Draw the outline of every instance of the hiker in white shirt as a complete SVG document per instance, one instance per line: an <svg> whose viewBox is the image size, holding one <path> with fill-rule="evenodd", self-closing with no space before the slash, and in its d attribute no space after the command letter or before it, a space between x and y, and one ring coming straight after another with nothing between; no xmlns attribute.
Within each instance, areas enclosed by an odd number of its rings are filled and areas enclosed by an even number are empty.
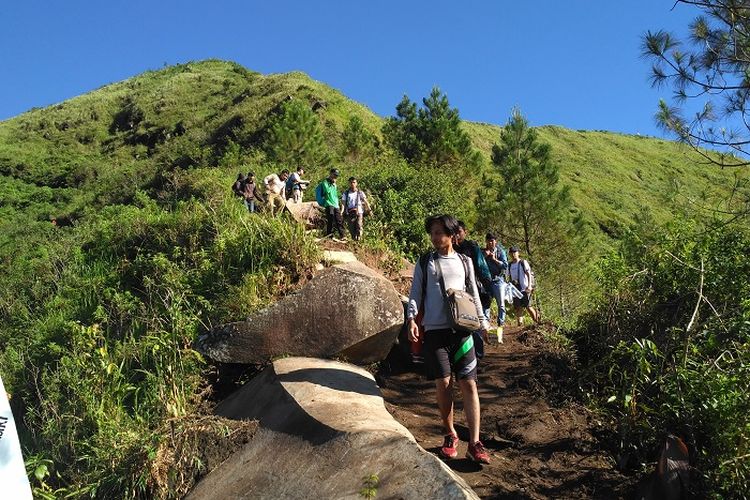
<svg viewBox="0 0 750 500"><path fill-rule="evenodd" d="M457 380L463 397L463 409L469 433L469 444L466 457L478 463L489 463L489 455L479 439L480 421L480 408L476 382L477 374L477 365L472 334L460 332L452 328L447 312L447 298L444 291L453 288L467 291L473 296L477 316L480 320L482 334L486 336L489 325L481 308L471 259L457 253L453 247L453 239L458 230L458 221L450 215L430 216L425 223L425 229L430 235L434 251L422 256L416 266L410 294L407 313L409 329L409 341L416 342L420 338L417 322L418 310L423 310L422 323L425 330L423 351L430 376L435 382L438 407L446 434L438 453L444 458L455 458L458 454L457 447L459 440L454 425L452 381Z"/></svg>
<svg viewBox="0 0 750 500"><path fill-rule="evenodd" d="M369 204L365 194L358 186L358 180L354 177L349 177L349 188L342 193L341 201L343 206L343 210L352 239L356 241L360 240L363 232L363 221L365 212L369 212Z"/></svg>
<svg viewBox="0 0 750 500"><path fill-rule="evenodd" d="M285 206L285 182L289 175L289 171L285 169L279 175L272 173L264 178L264 184L266 188L267 197L267 201L271 215L274 216L280 214L283 210Z"/></svg>
<svg viewBox="0 0 750 500"><path fill-rule="evenodd" d="M535 323L539 323L539 316L536 310L530 304L530 298L533 290L530 264L525 260L520 259L520 254L518 246L510 247L511 261L508 268L508 274L510 281L522 294L521 298L514 297L513 302L518 326L523 325L524 308L528 311Z"/></svg>

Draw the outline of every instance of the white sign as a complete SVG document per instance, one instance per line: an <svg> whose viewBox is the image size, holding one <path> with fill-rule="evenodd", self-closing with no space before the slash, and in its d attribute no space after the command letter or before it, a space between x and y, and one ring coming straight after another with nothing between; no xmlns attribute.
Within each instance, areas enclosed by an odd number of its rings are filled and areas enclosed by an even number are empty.
<svg viewBox="0 0 750 500"><path fill-rule="evenodd" d="M0 494L2 498L23 500L32 498L31 490L26 473L15 424L3 383L0 376Z"/></svg>

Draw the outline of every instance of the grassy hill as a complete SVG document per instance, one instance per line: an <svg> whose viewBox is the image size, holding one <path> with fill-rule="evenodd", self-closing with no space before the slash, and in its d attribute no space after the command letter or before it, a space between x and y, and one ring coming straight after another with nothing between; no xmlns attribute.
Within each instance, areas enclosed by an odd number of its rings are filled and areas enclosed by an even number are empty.
<svg viewBox="0 0 750 500"><path fill-rule="evenodd" d="M192 417L203 414L214 370L189 347L196 334L215 324L238 319L294 288L299 279L310 274L319 256L311 236L284 220L249 216L228 189L238 170L252 169L261 176L281 168L269 160L266 143L270 125L289 98L306 101L318 116L330 155L345 175L358 174L377 202L365 243L375 250L415 252L425 247L421 216L437 210L454 210L469 221L478 219L473 199L457 199L492 169L489 158L501 128L489 124L463 123L485 161L463 187L451 185L451 173L421 170L395 157L380 144L382 118L331 88L300 73L264 76L232 63L212 60L185 64L146 73L44 109L35 109L0 123L0 365L14 410L22 421L21 438L37 496L45 499L64 496L161 497L183 494L202 469L200 458L192 455L200 439L222 440L229 424ZM665 222L692 200L711 205L714 195L726 195L733 187L735 173L701 165L679 144L651 138L541 126L540 137L552 145L552 158L560 167L562 183L569 185L575 205L593 231L592 258L612 245L623 228L646 221ZM356 115L375 138L375 154L365 161L346 161L342 134L351 117ZM310 167L306 176L315 182L325 176L327 164ZM404 203L404 192L420 203ZM188 479L175 485L175 476Z"/></svg>
<svg viewBox="0 0 750 500"><path fill-rule="evenodd" d="M254 166L262 173L270 172L262 147L270 120L289 97L307 100L317 111L334 159L341 158L341 134L349 117L357 115L371 132L379 137L382 118L328 86L299 73L265 76L229 62L205 61L151 71L44 109L36 109L0 123L0 206L6 222L13 212L23 210L26 220L39 221L76 219L88 210L114 203L128 203L139 189L155 192L165 188L173 172L218 166L228 177L242 161ZM573 131L558 127L540 127L541 139L551 144L553 158L560 168L562 181L570 186L574 203L590 223L601 245L636 218L647 212L658 222L669 219L678 206L690 200L706 200L716 193L727 193L733 183L733 173L698 164L694 155L682 145L660 139L603 132ZM499 126L466 122L465 126L490 169L490 150L499 137ZM322 177L323 172L312 172L313 176Z"/></svg>

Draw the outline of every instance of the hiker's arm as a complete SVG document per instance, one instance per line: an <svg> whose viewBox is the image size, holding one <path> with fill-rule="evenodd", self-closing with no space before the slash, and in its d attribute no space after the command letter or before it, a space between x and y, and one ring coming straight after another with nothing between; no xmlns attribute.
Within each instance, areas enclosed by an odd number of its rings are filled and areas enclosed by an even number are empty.
<svg viewBox="0 0 750 500"><path fill-rule="evenodd" d="M421 267L418 259L415 265L407 310L407 319L409 330L409 341L416 342L418 338L418 326L416 322L416 318L419 310L422 306L423 296L422 298L423 279L427 279L423 276Z"/></svg>
<svg viewBox="0 0 750 500"><path fill-rule="evenodd" d="M525 291L527 292L531 292L531 288L530 286L531 282L531 278L530 265L526 260L523 267L524 268L524 272L526 277L526 286Z"/></svg>

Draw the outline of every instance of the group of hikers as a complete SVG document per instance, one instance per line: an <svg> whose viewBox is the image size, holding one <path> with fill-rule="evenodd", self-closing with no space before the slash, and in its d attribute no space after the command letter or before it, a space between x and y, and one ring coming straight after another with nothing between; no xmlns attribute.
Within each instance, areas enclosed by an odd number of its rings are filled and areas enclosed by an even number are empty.
<svg viewBox="0 0 750 500"><path fill-rule="evenodd" d="M341 240L345 240L343 220L345 217L352 240L359 241L363 236L364 216L371 212L370 203L366 195L359 187L357 177L349 177L349 186L339 197L337 180L341 172L335 168L331 168L328 176L317 185L315 192L318 205L324 210L326 217L326 235L334 238L334 230ZM262 187L256 182L255 172L239 173L232 187L234 194L242 199L249 212L259 212L263 206L272 216L280 215L288 201L297 204L302 202L304 192L312 181L303 179L304 167L298 167L296 171L291 173L286 168L277 174L272 173L263 178Z"/></svg>
<svg viewBox="0 0 750 500"><path fill-rule="evenodd" d="M454 426L452 381L455 377L461 391L469 435L469 443L466 457L478 463L489 463L489 455L479 438L480 413L477 383L478 360L484 355L484 341L489 341L491 300L495 299L498 309L497 340L501 342L506 313L505 302L512 296L518 324L522 324L524 308L534 321L539 322L539 313L529 304L535 280L528 261L521 259L519 247L510 247L511 262L494 234L487 233L485 247L481 249L477 242L466 239L466 224L449 215L439 215L426 218L425 229L431 239L433 250L421 256L415 267L407 310L407 326L414 360L424 362L429 377L435 381L438 408L446 434L438 453L444 458L456 458L459 439Z"/></svg>

